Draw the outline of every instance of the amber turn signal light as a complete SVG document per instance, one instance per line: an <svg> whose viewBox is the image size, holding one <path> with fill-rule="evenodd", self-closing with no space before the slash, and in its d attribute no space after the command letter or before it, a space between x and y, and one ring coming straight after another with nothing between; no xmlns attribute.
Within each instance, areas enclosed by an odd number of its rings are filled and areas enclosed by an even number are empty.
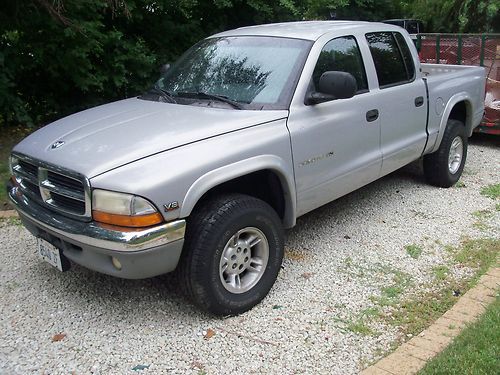
<svg viewBox="0 0 500 375"><path fill-rule="evenodd" d="M160 223L164 220L160 213L155 213L143 215L133 216L112 214L94 210L92 211L93 219L98 222L113 225L124 227L147 227L155 225Z"/></svg>

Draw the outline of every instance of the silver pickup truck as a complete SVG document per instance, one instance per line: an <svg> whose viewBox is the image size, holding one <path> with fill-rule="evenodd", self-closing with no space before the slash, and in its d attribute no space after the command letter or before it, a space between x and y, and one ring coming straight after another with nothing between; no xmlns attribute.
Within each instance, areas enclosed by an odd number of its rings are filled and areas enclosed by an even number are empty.
<svg viewBox="0 0 500 375"><path fill-rule="evenodd" d="M141 96L108 104L68 116L40 129L19 143L12 151L9 195L26 228L37 238L39 256L62 271L74 263L116 277L139 279L176 271L182 287L198 306L217 315L239 314L253 307L266 296L278 276L284 252L284 229L293 227L298 217L422 157L426 177L430 184L449 188L460 178L466 160L468 139L484 114L485 73L482 67L421 65L409 35L399 27L381 23L315 21L277 24L241 28L211 36L192 47L163 73L152 89Z"/></svg>

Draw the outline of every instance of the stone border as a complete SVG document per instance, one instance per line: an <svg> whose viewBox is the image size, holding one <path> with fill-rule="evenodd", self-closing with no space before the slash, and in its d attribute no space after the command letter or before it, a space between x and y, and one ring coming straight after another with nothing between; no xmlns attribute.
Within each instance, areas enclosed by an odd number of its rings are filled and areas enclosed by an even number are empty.
<svg viewBox="0 0 500 375"><path fill-rule="evenodd" d="M495 300L500 283L500 267L493 267L484 275L480 278L476 286L464 294L452 308L419 335L406 342L394 352L361 372L362 375L406 375L415 374L423 368L426 363L447 347L466 325L477 320L489 304Z"/></svg>
<svg viewBox="0 0 500 375"><path fill-rule="evenodd" d="M5 211L0 211L0 219L3 218L5 218L18 217L18 213L14 210L9 210Z"/></svg>

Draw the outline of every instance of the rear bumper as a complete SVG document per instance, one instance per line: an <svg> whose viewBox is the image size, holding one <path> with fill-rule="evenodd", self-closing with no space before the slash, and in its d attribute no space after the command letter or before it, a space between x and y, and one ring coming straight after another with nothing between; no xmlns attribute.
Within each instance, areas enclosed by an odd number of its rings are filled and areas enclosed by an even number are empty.
<svg viewBox="0 0 500 375"><path fill-rule="evenodd" d="M9 186L8 190L10 198L24 225L34 236L43 238L60 248L64 256L74 262L92 270L121 278L138 279L152 277L172 271L176 268L182 251L186 222L182 220L163 224L153 227L139 230L118 229L114 227L106 227L94 222L83 222L58 215L21 194L16 187ZM112 261L113 256L121 263L121 270L114 267Z"/></svg>

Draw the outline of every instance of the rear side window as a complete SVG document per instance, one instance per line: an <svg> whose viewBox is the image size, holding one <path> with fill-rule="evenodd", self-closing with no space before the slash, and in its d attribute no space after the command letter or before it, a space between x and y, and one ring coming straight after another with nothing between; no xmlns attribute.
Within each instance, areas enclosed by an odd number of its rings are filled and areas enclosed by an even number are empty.
<svg viewBox="0 0 500 375"><path fill-rule="evenodd" d="M406 83L412 81L415 75L415 69L412 57L405 40L400 33L383 32L365 34L367 39L374 62L378 78L379 86L382 88Z"/></svg>
<svg viewBox="0 0 500 375"><path fill-rule="evenodd" d="M313 83L316 89L319 84L319 80L322 74L328 71L340 71L349 73L353 75L357 81L358 93L364 92L368 90L367 80L364 65L356 39L352 36L347 36L334 39L328 42L323 48L318 59L313 75Z"/></svg>

